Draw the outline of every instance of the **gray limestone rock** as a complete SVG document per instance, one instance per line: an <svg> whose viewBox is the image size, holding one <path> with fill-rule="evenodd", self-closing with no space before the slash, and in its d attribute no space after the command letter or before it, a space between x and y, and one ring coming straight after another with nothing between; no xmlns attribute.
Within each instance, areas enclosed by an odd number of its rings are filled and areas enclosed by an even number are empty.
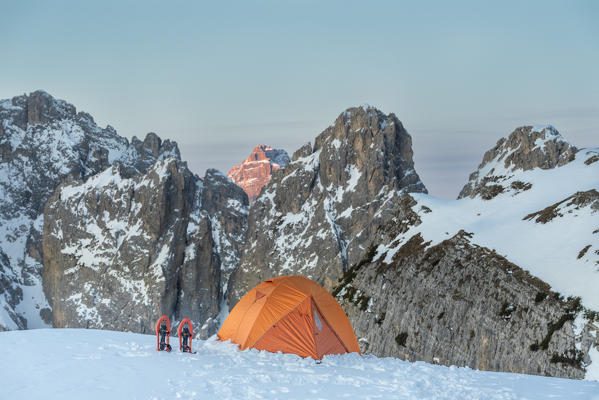
<svg viewBox="0 0 599 400"><path fill-rule="evenodd" d="M53 308L53 322L55 327L88 327L151 333L155 317L165 314L178 318L182 311L196 323L215 317L218 311L220 259L214 251L209 219L199 211L201 184L177 159L171 158L156 162L147 172L128 179L123 177L117 165L83 182L61 185L47 203L44 218L44 260L43 279L45 292Z"/></svg>
<svg viewBox="0 0 599 400"><path fill-rule="evenodd" d="M210 170L203 182L189 171L184 163L173 157L155 162L146 173L127 178L122 172L123 167L115 166L82 182L73 182L61 185L47 203L44 216L44 259L43 280L45 293L53 309L53 326L58 327L86 327L151 333L155 319L164 313L172 318L174 328L184 318L190 318L200 336L205 338L215 333L222 300L222 277L238 264L240 243L236 240L242 240L247 212L247 197L244 192L216 170Z"/></svg>
<svg viewBox="0 0 599 400"><path fill-rule="evenodd" d="M222 173L215 169L208 169L204 178L204 189L202 193L202 210L210 216L210 220L213 227L215 248L221 260L221 288L224 293L227 289L227 285L230 275L239 265L246 233L249 202L247 194Z"/></svg>

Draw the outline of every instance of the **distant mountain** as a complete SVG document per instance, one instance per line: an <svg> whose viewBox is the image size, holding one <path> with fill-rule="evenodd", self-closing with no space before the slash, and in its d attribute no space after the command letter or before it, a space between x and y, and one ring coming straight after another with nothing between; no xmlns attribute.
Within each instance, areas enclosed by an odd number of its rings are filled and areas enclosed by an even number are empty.
<svg viewBox="0 0 599 400"><path fill-rule="evenodd" d="M288 164L290 160L286 151L281 149L272 149L269 145L261 145L255 146L248 158L232 168L227 174L230 179L244 190L248 196L250 203L252 203L260 193L262 187L269 183L273 172L283 167Z"/></svg>

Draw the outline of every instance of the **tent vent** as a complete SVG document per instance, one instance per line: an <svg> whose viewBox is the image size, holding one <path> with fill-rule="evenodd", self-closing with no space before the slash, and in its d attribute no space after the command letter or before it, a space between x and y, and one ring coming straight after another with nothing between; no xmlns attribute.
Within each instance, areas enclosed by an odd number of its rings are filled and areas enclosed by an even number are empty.
<svg viewBox="0 0 599 400"><path fill-rule="evenodd" d="M314 310L314 318L316 325L317 328L320 332L322 329L322 323L320 319L316 310Z"/></svg>

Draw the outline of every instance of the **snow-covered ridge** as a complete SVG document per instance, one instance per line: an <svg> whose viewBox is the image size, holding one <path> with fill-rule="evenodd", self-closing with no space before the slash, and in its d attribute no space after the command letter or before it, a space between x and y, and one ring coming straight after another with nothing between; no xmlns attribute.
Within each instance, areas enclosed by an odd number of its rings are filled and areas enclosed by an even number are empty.
<svg viewBox="0 0 599 400"><path fill-rule="evenodd" d="M580 296L585 306L599 311L599 205L599 200L595 194L599 188L599 162L589 162L599 152L599 148L588 148L577 152L574 159L563 165L550 169L537 168L524 171L516 171L501 181L502 186L514 188L514 182L526 182L529 187L504 191L487 200L478 196L453 201L440 199L424 194L411 194L417 202L411 209L420 216L422 222L397 238L390 244L379 248L379 255L386 254L387 262L407 239L418 233L432 246L454 235L460 230L473 233L472 242L495 250L517 265L551 285L553 289L566 296Z"/></svg>

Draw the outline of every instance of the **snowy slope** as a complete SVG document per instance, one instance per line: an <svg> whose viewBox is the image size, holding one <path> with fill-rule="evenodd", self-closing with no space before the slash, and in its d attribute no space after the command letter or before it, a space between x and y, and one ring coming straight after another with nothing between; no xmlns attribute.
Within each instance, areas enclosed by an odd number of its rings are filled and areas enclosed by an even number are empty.
<svg viewBox="0 0 599 400"><path fill-rule="evenodd" d="M443 200L424 194L411 194L418 203L411 208L422 218L422 223L395 238L395 242L378 248L378 257L384 256L388 262L405 241L417 233L421 233L425 241L431 241L430 245L434 245L453 236L461 229L473 233L472 242L495 250L512 262L551 285L553 289L567 296L580 296L585 307L599 311L599 199L585 203L570 197L578 193L599 190L599 162L591 162L599 153L599 148L589 148L578 151L574 160L558 168L499 171L495 165L495 174L502 177L501 183L504 187L513 188L512 182L524 182L533 185L527 190L506 190L489 200L484 200L479 196L457 200ZM539 220L538 215L531 215L563 201L567 200L555 207L556 215L547 221Z"/></svg>
<svg viewBox="0 0 599 400"><path fill-rule="evenodd" d="M322 364L292 355L275 354L253 350L240 352L235 345L210 340L193 342L198 354L155 352L155 336L107 331L64 329L0 332L2 382L1 397L14 400L43 398L52 399L195 399L409 399L599 399L599 382L591 382L513 374L476 371L466 368L436 366L420 362L411 363L391 358L361 357L355 354L325 357Z"/></svg>

